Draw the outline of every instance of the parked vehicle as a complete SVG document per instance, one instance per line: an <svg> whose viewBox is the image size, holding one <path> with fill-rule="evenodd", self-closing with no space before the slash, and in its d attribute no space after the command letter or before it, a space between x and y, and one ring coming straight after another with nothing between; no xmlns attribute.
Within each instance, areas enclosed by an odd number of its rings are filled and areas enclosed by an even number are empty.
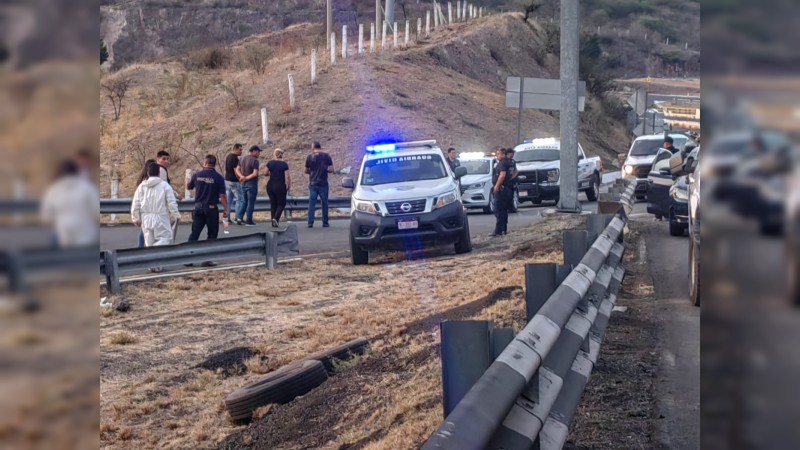
<svg viewBox="0 0 800 450"><path fill-rule="evenodd" d="M494 212L492 177L493 171L497 163L496 159L493 155L477 152L475 153L462 153L459 157L460 164L467 169L467 174L460 180L462 201L467 209L482 209L485 213L490 214ZM515 212L519 204L518 191L514 191L514 204L511 212Z"/></svg>
<svg viewBox="0 0 800 450"><path fill-rule="evenodd" d="M787 180L788 187L787 192L785 215L785 226L787 261L787 271L786 275L788 286L788 291L789 301L796 306L800 306L800 166L794 168L792 175Z"/></svg>
<svg viewBox="0 0 800 450"><path fill-rule="evenodd" d="M700 158L701 148L697 147L693 158L687 158L685 169L687 173L688 215L689 247L689 269L690 299L695 306L700 306L701 302L700 289L701 285L700 272L701 257L700 246L700 222L701 218L700 201L701 175L702 172Z"/></svg>
<svg viewBox="0 0 800 450"><path fill-rule="evenodd" d="M535 139L529 143L523 143L515 148L515 158L519 175L518 189L520 202L530 201L534 204L540 204L546 200L558 202L560 193L560 157L561 143L558 138ZM599 157L587 157L581 145L578 143L578 190L585 192L588 200L593 201L597 200L602 177L603 164Z"/></svg>
<svg viewBox="0 0 800 450"><path fill-rule="evenodd" d="M651 170L658 151L663 148L664 138L664 134L641 136L637 138L633 141L623 165L623 175L627 177L634 177L636 180L635 192L636 198L640 200L645 199L648 181L647 178ZM678 149L682 149L690 140L689 136L679 133L672 133L668 135L673 138L673 146Z"/></svg>
<svg viewBox="0 0 800 450"><path fill-rule="evenodd" d="M374 145L367 147L357 182L351 178L343 178L342 187L353 189L350 228L350 242L352 262L356 265L367 264L371 250L405 250L434 245L454 245L457 254L471 252L472 246L467 213L461 200L458 182L468 172L466 167L459 167L453 172L444 159L444 154L434 140Z"/></svg>
<svg viewBox="0 0 800 450"><path fill-rule="evenodd" d="M669 150L661 149L658 153L649 174L646 194L648 199L647 212L653 214L658 219L668 218L669 222L669 228L671 236L683 236L688 227L688 197L687 176L684 170L676 174L670 164L675 162L675 156ZM697 160L699 150L695 147L684 162L678 155L683 167Z"/></svg>

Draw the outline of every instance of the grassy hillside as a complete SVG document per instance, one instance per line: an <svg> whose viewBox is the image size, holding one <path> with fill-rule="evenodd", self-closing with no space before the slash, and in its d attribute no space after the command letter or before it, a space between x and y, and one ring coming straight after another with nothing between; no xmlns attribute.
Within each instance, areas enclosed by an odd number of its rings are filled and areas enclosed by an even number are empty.
<svg viewBox="0 0 800 450"><path fill-rule="evenodd" d="M507 75L523 72L534 76L557 78L557 57L538 53L546 33L537 25L523 22L521 14L503 14L437 31L430 39L381 54L348 58L331 67L328 54L320 48L317 83L311 85L309 48L300 36L314 35L319 25L299 25L282 32L256 36L221 49L220 63L211 68L202 64L207 53L131 66L104 77L103 83L127 78L131 82L119 120L115 120L110 100L102 98L101 168L104 174L103 195L108 195L108 175L114 170L122 175L122 196L132 195L136 176L144 160L163 148L173 153L172 178L179 184L186 168L197 169L204 154L211 153L223 157L232 143L261 143L260 108L267 107L270 117L270 140L265 157L277 146L286 150L294 182L293 194L302 196L307 190L300 167L313 141L319 140L333 156L336 168L352 167L355 175L366 143L383 136L404 139L435 139L443 146L455 146L462 151L482 151L499 145L512 146L516 135L516 111L504 107L504 80ZM610 119L598 100L590 99L582 118L581 139L587 149L610 163L629 145L624 128ZM558 135L557 114L528 110L523 117L523 135L528 138ZM255 48L272 55L261 74L242 58ZM289 109L287 75L292 73L296 87L297 109ZM338 186L343 175L337 174L332 181L335 193L346 193Z"/></svg>

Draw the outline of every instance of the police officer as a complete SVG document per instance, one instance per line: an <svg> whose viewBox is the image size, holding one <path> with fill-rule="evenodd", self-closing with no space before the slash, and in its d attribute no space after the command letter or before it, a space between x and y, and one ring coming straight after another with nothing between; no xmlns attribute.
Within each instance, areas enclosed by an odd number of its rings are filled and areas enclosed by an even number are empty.
<svg viewBox="0 0 800 450"><path fill-rule="evenodd" d="M512 175L512 194L511 201L509 205L509 212L513 213L517 213L517 209L514 204L513 198L514 192L516 192L518 184L518 172L516 162L513 158L514 158L515 150L512 148L507 148L506 151L506 157L509 162L510 167Z"/></svg>
<svg viewBox="0 0 800 450"><path fill-rule="evenodd" d="M497 163L493 172L493 194L494 208L496 219L495 229L491 236L498 236L507 234L508 216L509 207L513 199L512 173L509 161L506 156L507 149L501 148L496 152Z"/></svg>

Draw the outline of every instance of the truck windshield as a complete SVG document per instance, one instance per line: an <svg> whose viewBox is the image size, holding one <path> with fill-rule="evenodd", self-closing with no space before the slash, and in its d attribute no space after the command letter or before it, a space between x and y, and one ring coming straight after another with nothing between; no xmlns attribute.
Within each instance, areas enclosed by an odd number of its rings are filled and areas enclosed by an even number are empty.
<svg viewBox="0 0 800 450"><path fill-rule="evenodd" d="M423 155L389 156L383 158L366 161L360 185L368 186L395 183L440 179L448 176L442 158L437 155L427 154Z"/></svg>
<svg viewBox="0 0 800 450"><path fill-rule="evenodd" d="M652 156L657 154L658 150L662 148L663 144L663 140L657 139L645 139L641 140L638 140L634 142L629 156Z"/></svg>
<svg viewBox="0 0 800 450"><path fill-rule="evenodd" d="M467 168L467 174L471 175L476 174L490 174L490 161L483 159L484 160L479 159L477 160L460 160L461 166Z"/></svg>
<svg viewBox="0 0 800 450"><path fill-rule="evenodd" d="M560 151L556 149L532 149L530 150L523 150L515 153L514 158L516 162L542 162L560 160Z"/></svg>

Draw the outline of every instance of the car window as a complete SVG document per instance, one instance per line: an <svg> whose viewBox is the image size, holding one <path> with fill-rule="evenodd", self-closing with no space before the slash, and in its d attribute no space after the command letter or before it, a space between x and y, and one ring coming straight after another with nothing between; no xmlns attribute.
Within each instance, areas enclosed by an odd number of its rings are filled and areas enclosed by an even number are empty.
<svg viewBox="0 0 800 450"><path fill-rule="evenodd" d="M467 174L471 175L476 174L490 174L490 161L485 159L467 159L465 160L460 160L461 166L466 168Z"/></svg>
<svg viewBox="0 0 800 450"><path fill-rule="evenodd" d="M543 162L559 160L560 158L560 152L556 149L532 149L528 150L523 150L515 153L515 158L516 162Z"/></svg>
<svg viewBox="0 0 800 450"><path fill-rule="evenodd" d="M653 172L658 172L662 169L666 168L670 168L669 159L664 159L658 161L654 163L654 165L652 169Z"/></svg>
<svg viewBox="0 0 800 450"><path fill-rule="evenodd" d="M437 155L426 154L426 155L391 156L370 160L365 163L361 184L367 186L394 183L439 179L446 177L447 173L443 159Z"/></svg>
<svg viewBox="0 0 800 450"><path fill-rule="evenodd" d="M658 150L662 148L663 141L656 139L639 139L634 142L630 152L630 156L651 156L657 154Z"/></svg>
<svg viewBox="0 0 800 450"><path fill-rule="evenodd" d="M668 150L664 149L660 149L657 154L655 159L651 170L657 172L661 169L670 167L669 163L671 156L672 158L672 153Z"/></svg>

